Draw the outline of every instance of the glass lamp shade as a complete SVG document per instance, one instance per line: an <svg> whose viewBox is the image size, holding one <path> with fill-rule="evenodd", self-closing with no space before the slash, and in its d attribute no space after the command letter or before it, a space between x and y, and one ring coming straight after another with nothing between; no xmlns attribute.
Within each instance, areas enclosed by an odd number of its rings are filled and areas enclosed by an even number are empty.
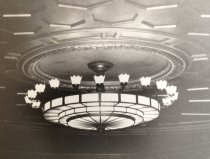
<svg viewBox="0 0 210 159"><path fill-rule="evenodd" d="M72 76L70 76L71 81L72 85L80 85L82 78L82 76L76 75L78 76L74 75Z"/></svg>
<svg viewBox="0 0 210 159"><path fill-rule="evenodd" d="M32 108L39 108L41 104L41 102L39 101L32 101Z"/></svg>
<svg viewBox="0 0 210 159"><path fill-rule="evenodd" d="M35 87L35 91L39 93L43 93L46 87L46 85L44 84L36 84Z"/></svg>
<svg viewBox="0 0 210 159"><path fill-rule="evenodd" d="M167 85L167 81L163 80L158 80L160 81L156 81L156 85L159 90L163 90L166 89Z"/></svg>
<svg viewBox="0 0 210 159"><path fill-rule="evenodd" d="M177 89L177 87L172 85L173 86L168 86L166 87L166 91L168 95L172 95L176 93Z"/></svg>
<svg viewBox="0 0 210 159"><path fill-rule="evenodd" d="M174 93L171 97L170 95L171 101L176 101L178 98L178 92Z"/></svg>
<svg viewBox="0 0 210 159"><path fill-rule="evenodd" d="M172 103L171 99L168 97L164 98L163 97L162 101L165 106L170 106Z"/></svg>
<svg viewBox="0 0 210 159"><path fill-rule="evenodd" d="M28 90L27 95L29 98L36 98L37 94L38 93L34 90Z"/></svg>
<svg viewBox="0 0 210 159"><path fill-rule="evenodd" d="M26 103L29 104L33 103L32 102L32 100L30 100L28 96L25 96L24 98Z"/></svg>
<svg viewBox="0 0 210 159"><path fill-rule="evenodd" d="M151 82L151 77L141 77L140 80L142 86L149 86Z"/></svg>
<svg viewBox="0 0 210 159"><path fill-rule="evenodd" d="M118 75L120 83L128 83L130 75L126 74L122 74Z"/></svg>
<svg viewBox="0 0 210 159"><path fill-rule="evenodd" d="M94 79L96 84L103 84L105 79L105 75L96 76L95 74Z"/></svg>
<svg viewBox="0 0 210 159"><path fill-rule="evenodd" d="M51 88L58 88L60 83L61 82L57 79L51 79L49 82Z"/></svg>
<svg viewBox="0 0 210 159"><path fill-rule="evenodd" d="M43 110L44 118L50 122L57 123L75 128L89 130L102 130L100 129L110 130L119 129L128 127L156 119L159 115L160 107L160 103L155 99L144 96L131 94L117 93L88 93L66 96L57 98L47 102L42 106Z"/></svg>

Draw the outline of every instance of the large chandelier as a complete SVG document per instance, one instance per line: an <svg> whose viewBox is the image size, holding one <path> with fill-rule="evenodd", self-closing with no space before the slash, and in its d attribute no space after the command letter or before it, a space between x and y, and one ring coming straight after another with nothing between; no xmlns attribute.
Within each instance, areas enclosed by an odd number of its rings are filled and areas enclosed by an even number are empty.
<svg viewBox="0 0 210 159"><path fill-rule="evenodd" d="M79 75L74 75L70 76L72 87L74 91L64 90L59 87L60 83L59 79L51 79L48 84L36 84L34 90L28 90L27 95L25 98L26 103L32 106L32 108L39 108L42 110L44 118L52 123L56 123L75 128L89 130L97 130L101 132L105 130L114 130L128 127L151 121L158 118L160 110L173 104L173 102L177 100L178 97L177 86L169 86L165 80L161 80L155 81L150 78L152 77L143 77L139 78L139 89L134 91L127 90L127 86L129 85L129 74L126 73L118 75L119 79L119 86L117 90L106 90L106 86L104 84L106 71L107 71L113 67L112 63L104 61L96 61L88 64L88 67L95 72L94 80L96 85L94 91L88 92L79 88L83 77Z"/></svg>

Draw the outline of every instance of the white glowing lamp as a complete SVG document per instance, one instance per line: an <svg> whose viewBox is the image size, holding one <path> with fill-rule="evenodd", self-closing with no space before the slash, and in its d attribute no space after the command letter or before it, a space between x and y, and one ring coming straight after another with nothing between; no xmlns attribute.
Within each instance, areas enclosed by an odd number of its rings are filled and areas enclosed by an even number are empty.
<svg viewBox="0 0 210 159"><path fill-rule="evenodd" d="M30 100L28 96L25 96L24 98L26 103L29 104L33 103L32 102L32 100Z"/></svg>
<svg viewBox="0 0 210 159"><path fill-rule="evenodd" d="M158 80L160 81L156 81L156 85L159 90L163 90L166 89L167 85L167 81L163 80Z"/></svg>
<svg viewBox="0 0 210 159"><path fill-rule="evenodd" d="M29 98L36 98L37 94L38 93L34 90L28 90L27 95Z"/></svg>
<svg viewBox="0 0 210 159"><path fill-rule="evenodd" d="M32 101L32 108L35 108L36 109L40 107L41 103L40 101Z"/></svg>
<svg viewBox="0 0 210 159"><path fill-rule="evenodd" d="M165 106L170 106L172 103L171 99L167 97L165 98L163 98L162 101Z"/></svg>
<svg viewBox="0 0 210 159"><path fill-rule="evenodd" d="M72 85L80 85L82 78L82 76L76 75L78 76L74 75L72 76L70 76L71 81Z"/></svg>
<svg viewBox="0 0 210 159"><path fill-rule="evenodd" d="M44 91L46 87L46 85L44 84L36 84L35 87L35 91L39 93L45 92Z"/></svg>
<svg viewBox="0 0 210 159"><path fill-rule="evenodd" d="M118 75L120 83L128 83L130 75L126 74L122 74Z"/></svg>
<svg viewBox="0 0 210 159"><path fill-rule="evenodd" d="M61 82L57 79L51 79L49 82L51 88L58 88L60 83Z"/></svg>
<svg viewBox="0 0 210 159"><path fill-rule="evenodd" d="M103 84L105 79L105 75L96 76L95 74L94 79L96 84Z"/></svg>
<svg viewBox="0 0 210 159"><path fill-rule="evenodd" d="M140 80L142 86L149 86L151 82L151 77L141 77Z"/></svg>
<svg viewBox="0 0 210 159"><path fill-rule="evenodd" d="M166 87L166 91L168 95L174 95L176 93L177 89L177 87L172 85L173 86L168 86Z"/></svg>

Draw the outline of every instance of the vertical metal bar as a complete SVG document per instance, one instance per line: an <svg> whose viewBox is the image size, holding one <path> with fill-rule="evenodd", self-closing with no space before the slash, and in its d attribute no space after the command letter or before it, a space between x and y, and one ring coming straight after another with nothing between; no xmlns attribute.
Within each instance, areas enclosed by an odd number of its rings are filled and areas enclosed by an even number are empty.
<svg viewBox="0 0 210 159"><path fill-rule="evenodd" d="M138 104L138 95L136 95L136 104Z"/></svg>
<svg viewBox="0 0 210 159"><path fill-rule="evenodd" d="M149 98L150 100L150 108L151 106L151 98Z"/></svg>
<svg viewBox="0 0 210 159"><path fill-rule="evenodd" d="M99 97L99 101L98 99L99 103L100 115L100 125L101 123L101 93L98 93Z"/></svg>
<svg viewBox="0 0 210 159"><path fill-rule="evenodd" d="M79 94L79 103L83 102L82 101L82 96L83 95Z"/></svg>
<svg viewBox="0 0 210 159"><path fill-rule="evenodd" d="M50 108L52 108L52 100L48 101L50 102Z"/></svg>
<svg viewBox="0 0 210 159"><path fill-rule="evenodd" d="M121 95L122 94L118 93L118 103L121 103Z"/></svg>
<svg viewBox="0 0 210 159"><path fill-rule="evenodd" d="M62 104L64 107L65 103L65 96L63 96L62 99Z"/></svg>

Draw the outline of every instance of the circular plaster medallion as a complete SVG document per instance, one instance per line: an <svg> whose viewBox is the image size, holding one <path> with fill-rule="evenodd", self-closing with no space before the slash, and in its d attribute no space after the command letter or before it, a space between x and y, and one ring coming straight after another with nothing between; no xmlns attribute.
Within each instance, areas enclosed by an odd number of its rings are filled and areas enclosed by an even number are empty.
<svg viewBox="0 0 210 159"><path fill-rule="evenodd" d="M61 87L71 88L71 82L69 77L72 75L82 75L81 89L95 89L95 83L93 77L96 73L89 68L87 64L96 61L106 61L112 63L113 67L106 72L105 85L106 89L115 89L119 87L118 75L122 73L130 74L130 78L128 88L132 89L138 87L139 77L146 76L151 76L153 81L160 79L171 79L176 77L186 70L190 62L188 55L182 52L166 46L136 39L134 38L112 39L106 39L106 40L94 38L82 37L74 39L70 39L53 44L33 49L32 48L23 55L18 62L18 67L27 77L38 81L47 83L51 78L58 78L61 82ZM44 37L38 38L39 40L43 38L52 38L49 34ZM56 35L63 34L58 32ZM94 32L94 29L90 30Z"/></svg>

